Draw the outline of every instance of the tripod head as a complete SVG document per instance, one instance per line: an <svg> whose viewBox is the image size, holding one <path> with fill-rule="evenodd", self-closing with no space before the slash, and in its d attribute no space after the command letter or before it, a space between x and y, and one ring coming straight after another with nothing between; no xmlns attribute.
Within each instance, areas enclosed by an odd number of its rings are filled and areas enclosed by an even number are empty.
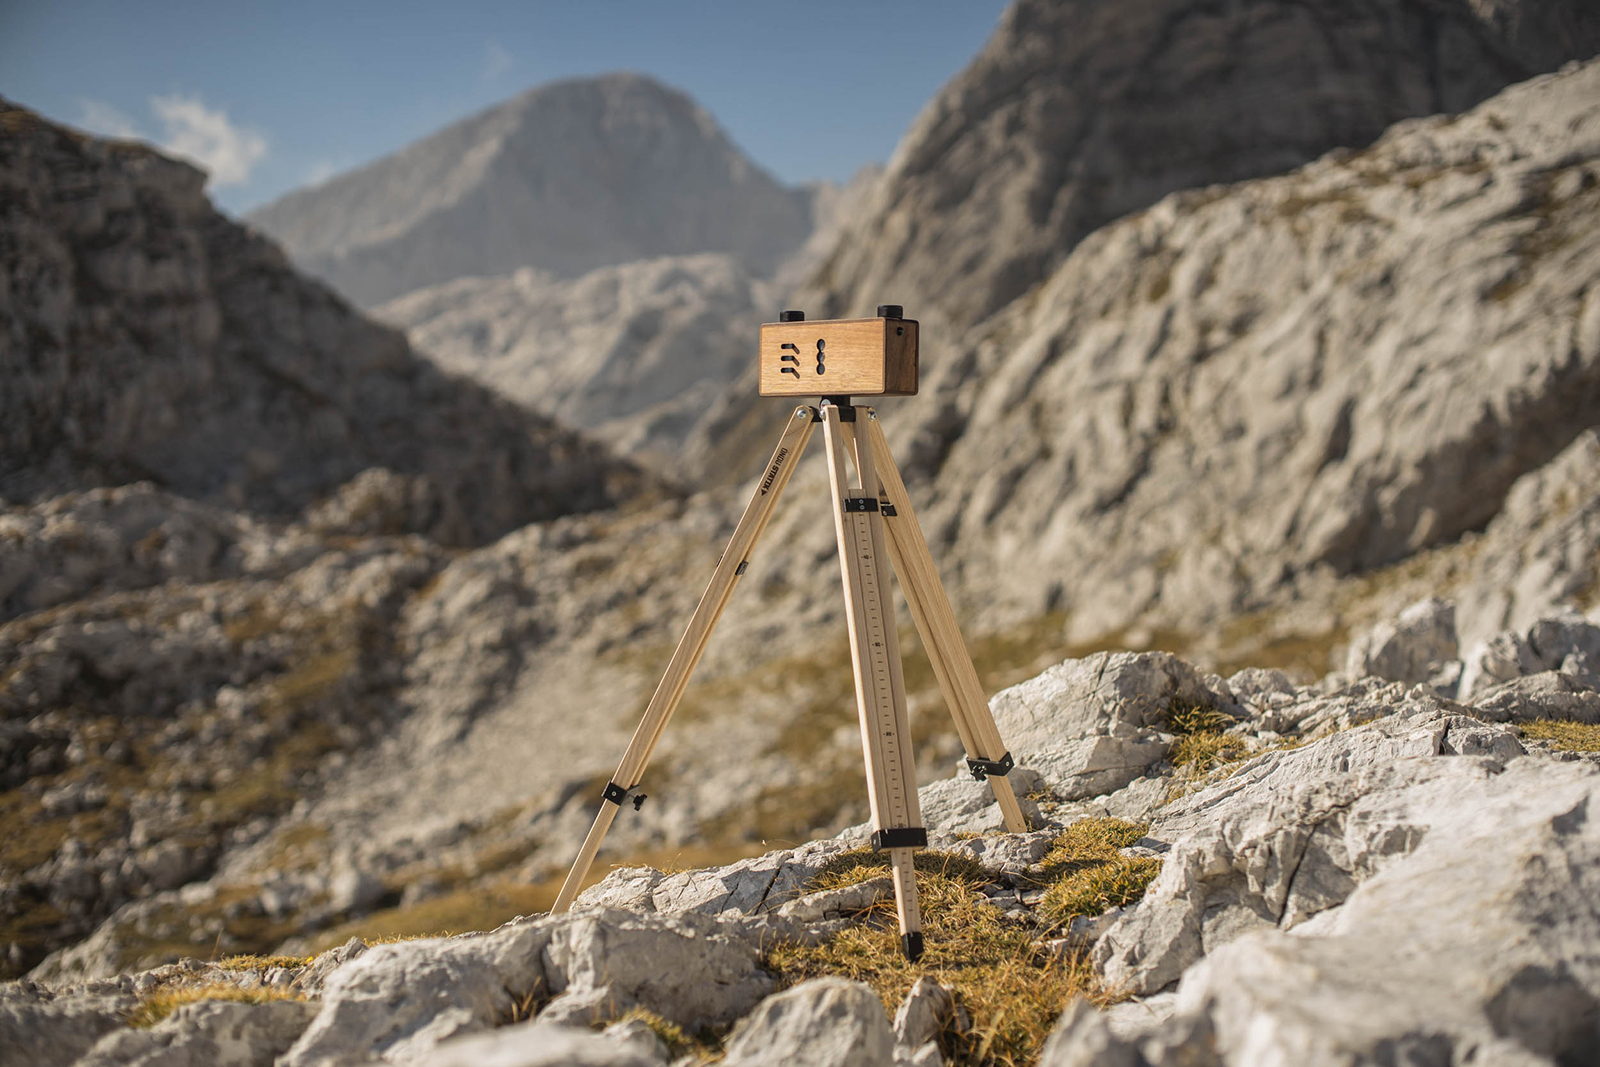
<svg viewBox="0 0 1600 1067"><path fill-rule="evenodd" d="M905 319L900 305L879 305L875 318L805 321L804 311L782 311L779 322L761 325L758 349L759 395L766 397L855 396L910 396L918 392L918 321Z"/></svg>

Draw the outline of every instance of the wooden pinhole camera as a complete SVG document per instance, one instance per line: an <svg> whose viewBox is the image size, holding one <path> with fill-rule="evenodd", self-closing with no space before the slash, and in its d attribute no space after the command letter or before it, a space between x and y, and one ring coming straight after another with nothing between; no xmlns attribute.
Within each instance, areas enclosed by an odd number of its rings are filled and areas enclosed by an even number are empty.
<svg viewBox="0 0 1600 1067"><path fill-rule="evenodd" d="M918 321L903 318L900 305L880 305L876 318L805 321L802 312L785 311L777 323L764 323L760 329L758 363L760 396L768 397L855 396L910 396L918 392Z"/></svg>

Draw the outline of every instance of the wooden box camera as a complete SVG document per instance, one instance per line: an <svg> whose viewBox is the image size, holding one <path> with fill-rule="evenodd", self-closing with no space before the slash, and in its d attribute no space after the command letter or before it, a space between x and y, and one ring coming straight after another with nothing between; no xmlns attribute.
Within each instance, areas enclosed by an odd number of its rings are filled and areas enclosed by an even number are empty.
<svg viewBox="0 0 1600 1067"><path fill-rule="evenodd" d="M902 318L899 306L880 305L878 318L806 321L800 312L785 312L781 322L761 325L758 362L760 396L771 397L856 396L910 396L918 391L918 321Z"/></svg>

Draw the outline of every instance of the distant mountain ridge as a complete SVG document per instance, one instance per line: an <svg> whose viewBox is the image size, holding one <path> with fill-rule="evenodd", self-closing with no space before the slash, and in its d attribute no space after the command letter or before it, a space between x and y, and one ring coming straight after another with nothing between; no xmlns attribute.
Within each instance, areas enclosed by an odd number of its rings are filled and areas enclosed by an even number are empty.
<svg viewBox="0 0 1600 1067"><path fill-rule="evenodd" d="M447 375L414 353L398 333L364 319L324 287L295 274L274 245L218 213L202 193L204 174L141 145L85 137L0 99L0 315L0 500L28 502L79 489L147 480L184 497L280 518L293 516L370 467L400 475L406 500L392 532L422 532L442 543L475 544L532 521L614 504L655 482L595 444L471 382Z"/></svg>
<svg viewBox="0 0 1600 1067"><path fill-rule="evenodd" d="M570 278L599 267L657 256L717 252L732 254L757 273L770 272L812 233L810 193L782 186L740 152L706 111L685 94L640 74L620 73L547 84L451 125L401 150L320 185L294 192L250 214L249 221L280 242L298 266L326 280L355 302L367 306L461 277L501 275L526 267Z"/></svg>

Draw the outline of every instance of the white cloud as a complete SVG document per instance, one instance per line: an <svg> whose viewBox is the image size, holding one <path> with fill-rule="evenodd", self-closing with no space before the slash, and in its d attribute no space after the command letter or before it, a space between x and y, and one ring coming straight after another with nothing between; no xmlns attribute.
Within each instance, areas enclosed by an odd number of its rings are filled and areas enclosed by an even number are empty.
<svg viewBox="0 0 1600 1067"><path fill-rule="evenodd" d="M488 82L496 79L510 70L514 63L513 58L509 52L497 42L491 41L486 47L484 60L480 76L482 82Z"/></svg>
<svg viewBox="0 0 1600 1067"><path fill-rule="evenodd" d="M212 186L241 185L248 181L250 171L267 153L266 141L260 134L233 126L223 109L208 108L198 96L188 97L175 94L151 99L151 108L163 124L166 133L158 139L161 146L196 163L208 172Z"/></svg>
<svg viewBox="0 0 1600 1067"><path fill-rule="evenodd" d="M81 119L79 125L85 130L103 136L125 139L139 138L143 136L131 119L114 107L101 101L84 98L80 100Z"/></svg>

